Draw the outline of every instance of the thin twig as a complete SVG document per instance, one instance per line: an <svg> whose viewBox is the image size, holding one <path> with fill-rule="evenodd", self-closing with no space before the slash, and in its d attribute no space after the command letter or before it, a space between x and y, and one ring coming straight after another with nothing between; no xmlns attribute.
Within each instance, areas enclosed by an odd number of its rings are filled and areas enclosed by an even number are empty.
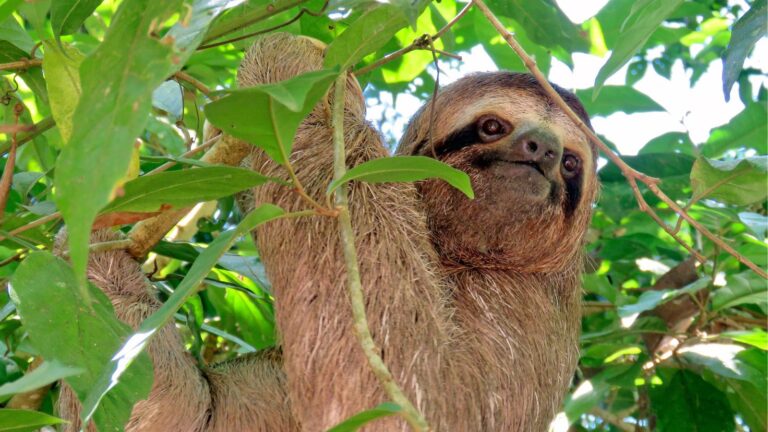
<svg viewBox="0 0 768 432"><path fill-rule="evenodd" d="M0 70L15 70L26 69L42 65L42 59L21 59L21 60L0 64Z"/></svg>
<svg viewBox="0 0 768 432"><path fill-rule="evenodd" d="M681 245L698 261L704 265L706 262L706 258L679 237L674 229L669 227L665 221L661 219L652 207L647 204L634 178L628 178L628 181L638 204L639 209L650 217L668 234Z"/></svg>
<svg viewBox="0 0 768 432"><path fill-rule="evenodd" d="M464 7L455 17L433 35L429 35L425 34L415 40L409 45L394 52L389 54L373 63L353 71L355 75L360 76L365 74L403 56L405 54L418 49L425 49L455 58L461 59L461 57L441 50L435 50L429 47L431 43L442 36L468 12L473 3L467 3Z"/></svg>
<svg viewBox="0 0 768 432"><path fill-rule="evenodd" d="M692 197L682 210L687 211L701 199L707 196L715 190L730 181L739 176L739 173L733 173L723 178L716 182L706 189L700 193ZM674 228L674 232L676 233L680 230L683 220L682 218L678 218L678 220Z"/></svg>
<svg viewBox="0 0 768 432"><path fill-rule="evenodd" d="M8 232L8 236L0 236L0 241L3 241L10 237L16 236L16 235L44 224L61 218L61 212L56 212L51 214L14 229Z"/></svg>
<svg viewBox="0 0 768 432"><path fill-rule="evenodd" d="M2 124L0 127L0 134L15 134L21 132L30 132L36 129L34 125L27 125L23 124L21 125L17 124L11 125L6 124Z"/></svg>
<svg viewBox="0 0 768 432"><path fill-rule="evenodd" d="M214 25L207 33L202 42L203 46L228 34L247 27L291 8L307 2L309 0L278 0L266 4L250 11L246 14L235 19L230 20L220 25Z"/></svg>
<svg viewBox="0 0 768 432"><path fill-rule="evenodd" d="M302 7L300 11L292 18L280 24L244 35L222 41L199 46L196 50L202 50L220 46L246 39L259 35L271 32L287 26L300 19L303 14L307 14L316 17L321 16L325 11L328 5L328 0L326 0L320 10L316 12L310 11L309 9Z"/></svg>
<svg viewBox="0 0 768 432"><path fill-rule="evenodd" d="M339 227L347 276L347 283L352 305L355 332L365 355L372 370L381 383L391 400L402 408L401 415L415 431L428 431L429 427L426 421L396 383L391 373L378 353L380 352L371 335L365 312L365 305L355 245L355 238L348 205L347 184L343 184L335 192L335 201L339 211L338 216ZM347 73L342 73L335 83L332 121L333 125L334 155L334 181L339 179L346 173L344 133L343 129L345 92Z"/></svg>
<svg viewBox="0 0 768 432"><path fill-rule="evenodd" d="M89 253L95 253L108 252L108 251L125 249L129 248L132 244L132 240L129 238L124 239L94 243L89 245ZM64 257L69 257L69 250L65 250L61 255Z"/></svg>
<svg viewBox="0 0 768 432"><path fill-rule="evenodd" d="M0 179L0 220L3 220L5 209L10 192L16 159L16 155L18 146L17 133L15 130L12 134L11 143L11 148L8 155L3 173ZM24 106L21 102L14 105L14 125L18 126L19 119L24 110Z"/></svg>
<svg viewBox="0 0 768 432"><path fill-rule="evenodd" d="M31 140L55 126L55 120L51 117L46 117L39 122L34 125L31 131L17 138L17 147L20 147ZM1 145L0 146L0 155L3 154L10 149L11 144L10 141Z"/></svg>
<svg viewBox="0 0 768 432"><path fill-rule="evenodd" d="M208 97L211 92L211 90L204 84L187 73L182 71L177 71L173 76L178 79L189 83L190 84L202 93Z"/></svg>
<svg viewBox="0 0 768 432"><path fill-rule="evenodd" d="M216 135L205 142L199 146L192 149L182 154L177 158L187 158L207 149L215 144L221 137L221 135ZM161 165L145 174L145 175L151 175L168 170L170 168L179 163L180 162L174 161L170 161Z"/></svg>
<svg viewBox="0 0 768 432"><path fill-rule="evenodd" d="M619 169L632 186L633 182L639 181L647 186L649 190L699 232L763 278L768 279L768 273L753 262L741 254L694 219L673 200L668 197L658 186L660 180L640 172L632 168L607 146L573 111L554 89L547 79L538 68L535 61L529 56L511 33L504 26L482 0L473 0L472 4L479 8L483 14L521 59L553 101L574 123ZM663 228L676 239L679 239L664 223ZM640 209L649 214L643 207L648 208L647 204L639 203ZM680 242L686 249L691 250L685 243ZM638 188L635 183L633 189ZM636 191L634 196L639 197Z"/></svg>

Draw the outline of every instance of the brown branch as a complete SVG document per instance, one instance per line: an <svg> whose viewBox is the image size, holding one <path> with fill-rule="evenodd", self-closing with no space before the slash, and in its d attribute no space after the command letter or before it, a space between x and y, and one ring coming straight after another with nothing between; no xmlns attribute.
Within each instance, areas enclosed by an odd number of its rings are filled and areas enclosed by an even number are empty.
<svg viewBox="0 0 768 432"><path fill-rule="evenodd" d="M687 211L701 199L705 197L721 186L737 177L738 177L739 173L733 173L716 182L712 185L699 194L692 197L682 210ZM683 220L682 218L678 218L678 220L675 226L674 231L676 234L680 230Z"/></svg>
<svg viewBox="0 0 768 432"><path fill-rule="evenodd" d="M202 151L207 149L216 144L221 137L221 135L216 135L197 147L194 148L186 152L179 156L179 158L187 158ZM152 175L161 172L165 171L179 163L176 161L169 161L145 174L146 175Z"/></svg>
<svg viewBox="0 0 768 432"><path fill-rule="evenodd" d="M204 38L203 44L207 44L228 34L257 23L303 3L307 2L307 0L276 0L252 10L240 17L218 26L214 25L208 32Z"/></svg>
<svg viewBox="0 0 768 432"><path fill-rule="evenodd" d="M173 75L177 80L181 80L186 82L190 84L202 93L208 97L211 92L211 90L204 84L187 73L182 71L178 71Z"/></svg>
<svg viewBox="0 0 768 432"><path fill-rule="evenodd" d="M0 126L0 134L16 134L20 132L30 132L36 129L34 125L22 125L16 124L12 125L4 124Z"/></svg>
<svg viewBox="0 0 768 432"><path fill-rule="evenodd" d="M43 217L27 224L9 231L7 236L0 236L0 241L6 240L8 238L19 234L26 231L37 227L44 224L61 218L61 212L56 212L54 213Z"/></svg>
<svg viewBox="0 0 768 432"><path fill-rule="evenodd" d="M259 35L271 32L289 25L300 19L305 13L311 16L317 17L322 15L325 11L328 5L329 0L326 0L320 10L316 12L310 11L309 9L302 7L300 11L293 17L287 21L277 25L234 38L222 41L199 46L196 50L202 50L228 44L253 37Z"/></svg>
<svg viewBox="0 0 768 432"><path fill-rule="evenodd" d="M749 326L758 326L764 329L768 329L768 318L759 319L757 318L752 318L744 317L736 315L729 315L724 318L739 324L743 324Z"/></svg>
<svg viewBox="0 0 768 432"><path fill-rule="evenodd" d="M11 148L8 155L2 176L0 179L0 220L3 220L5 209L10 192L16 159L17 147L18 149L17 133L14 131L12 135L11 144ZM18 103L14 107L14 126L18 126L19 118L23 112L24 108L24 104Z"/></svg>
<svg viewBox="0 0 768 432"><path fill-rule="evenodd" d="M358 76L363 75L388 63L399 58L408 53L415 50L422 49L440 53L447 56L461 60L461 57L441 50L435 50L429 47L433 41L441 37L468 12L473 3L467 3L459 13L455 16L444 26L433 35L425 34L414 40L411 44L385 56L373 63L355 70L354 74Z"/></svg>
<svg viewBox="0 0 768 432"><path fill-rule="evenodd" d="M47 117L38 122L33 125L32 130L21 136L17 140L17 147L20 147L33 139L43 133L55 126L55 120L51 117ZM10 150L11 145L10 141L0 145L0 154L3 154L9 150Z"/></svg>
<svg viewBox="0 0 768 432"><path fill-rule="evenodd" d="M628 181L638 204L639 209L650 217L668 234L688 251L698 261L703 264L706 263L706 258L703 256L691 246L689 245L677 235L677 230L669 227L666 222L661 219L652 207L647 204L637 184L636 179L632 178L628 178Z"/></svg>
<svg viewBox="0 0 768 432"><path fill-rule="evenodd" d="M21 59L21 60L0 64L0 70L21 70L42 65L42 59Z"/></svg>
<svg viewBox="0 0 768 432"><path fill-rule="evenodd" d="M660 180L640 172L632 168L607 146L573 111L554 89L547 79L538 68L535 61L531 58L508 30L504 26L482 0L473 0L472 4L478 7L484 15L520 58L550 97L558 106L591 141L601 150L603 154L617 166L631 184L638 181L646 185L650 191L704 236L720 247L763 278L768 279L768 273L753 262L741 254L694 219L673 200L668 197L658 186ZM677 236L673 235L670 229L664 223L663 228L677 240ZM642 207L648 205L640 203L641 209L647 213ZM685 243L681 242L686 249L691 250ZM638 187L635 183L634 188ZM697 259L702 256L698 255Z"/></svg>
<svg viewBox="0 0 768 432"><path fill-rule="evenodd" d="M190 209L180 209L165 212L153 218L140 222L134 226L129 235L133 243L129 249L129 253L135 257L143 257L184 215L188 213ZM202 161L215 164L222 164L236 166L251 152L253 146L240 140L227 136L221 136L212 147L201 159ZM210 138L206 143L212 140Z"/></svg>

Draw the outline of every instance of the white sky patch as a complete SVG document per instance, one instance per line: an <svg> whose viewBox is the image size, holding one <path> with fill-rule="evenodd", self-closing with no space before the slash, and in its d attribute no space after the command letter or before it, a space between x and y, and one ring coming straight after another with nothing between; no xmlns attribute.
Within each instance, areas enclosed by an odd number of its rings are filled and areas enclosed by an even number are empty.
<svg viewBox="0 0 768 432"><path fill-rule="evenodd" d="M589 19L597 14L608 2L608 0L556 0L556 2L565 15L574 23L579 24Z"/></svg>

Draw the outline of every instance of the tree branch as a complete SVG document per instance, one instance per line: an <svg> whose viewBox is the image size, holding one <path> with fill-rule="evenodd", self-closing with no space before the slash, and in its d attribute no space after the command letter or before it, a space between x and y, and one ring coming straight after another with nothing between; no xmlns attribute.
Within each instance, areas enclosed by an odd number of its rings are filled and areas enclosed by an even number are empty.
<svg viewBox="0 0 768 432"><path fill-rule="evenodd" d="M298 20L306 13L306 14L317 17L322 15L328 6L328 0L326 0L321 9L317 12L310 11L309 9L302 7L300 11L292 18L282 23L244 35L222 41L199 46L197 49L202 50L228 44L253 37L259 35L271 32L289 25Z"/></svg>
<svg viewBox="0 0 768 432"><path fill-rule="evenodd" d="M355 244L355 238L349 211L347 191L348 184L343 184L335 191L335 201L338 211L338 221L344 256L347 276L347 283L352 305L355 332L365 355L372 370L384 388L389 397L402 408L401 415L415 431L428 431L429 427L426 421L395 382L391 373L378 353L380 352L371 335L367 320ZM343 129L345 92L347 77L347 73L342 73L336 81L335 85L332 116L334 147L334 181L342 178L346 171L344 133Z"/></svg>
<svg viewBox="0 0 768 432"><path fill-rule="evenodd" d="M187 73L182 71L177 71L173 76L179 80L185 81L190 84L202 93L207 96L211 93L211 90L204 84Z"/></svg>
<svg viewBox="0 0 768 432"><path fill-rule="evenodd" d="M476 5L493 26L517 54L529 70L536 78L551 99L600 150L610 160L617 166L633 188L636 198L638 198L637 181L646 185L651 192L703 235L762 277L768 280L768 273L753 262L745 257L694 219L673 200L668 197L658 186L660 180L635 170L626 163L603 142L571 109L553 88L547 79L538 68L535 61L529 56L515 38L504 26L482 0L473 0L472 4ZM666 224L661 224L663 228L687 249L691 251L693 249L679 239ZM653 217L644 201L638 201L640 209ZM697 258L701 258L701 254L696 254Z"/></svg>
<svg viewBox="0 0 768 432"><path fill-rule="evenodd" d="M32 67L41 66L43 61L40 59L21 59L21 60L0 64L0 70L12 70L27 69Z"/></svg>
<svg viewBox="0 0 768 432"><path fill-rule="evenodd" d="M462 57L439 50L433 50L431 47L433 41L440 38L443 35L466 14L473 4L468 2L464 7L455 17L433 35L429 35L425 34L415 40L409 45L394 52L389 54L373 63L355 70L354 74L358 76L363 75L392 61L397 59L410 52L419 49L430 50L445 55L460 59Z"/></svg>
<svg viewBox="0 0 768 432"><path fill-rule="evenodd" d="M200 46L204 48L207 44L228 34L247 27L303 3L307 2L307 0L277 0L258 7L239 17L212 27L205 36Z"/></svg>
<svg viewBox="0 0 768 432"><path fill-rule="evenodd" d="M31 130L17 138L17 148L30 141L41 134L55 126L55 120L51 117L47 117L32 126ZM11 149L11 140L0 145L0 155L4 154Z"/></svg>

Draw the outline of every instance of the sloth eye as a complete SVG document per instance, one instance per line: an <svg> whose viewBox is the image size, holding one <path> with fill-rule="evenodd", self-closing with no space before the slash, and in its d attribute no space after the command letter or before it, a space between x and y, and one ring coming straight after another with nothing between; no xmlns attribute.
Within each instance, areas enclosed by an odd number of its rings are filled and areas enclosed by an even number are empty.
<svg viewBox="0 0 768 432"><path fill-rule="evenodd" d="M508 133L510 128L507 123L494 116L484 116L478 120L478 133L481 139L485 143L495 141Z"/></svg>
<svg viewBox="0 0 768 432"><path fill-rule="evenodd" d="M567 153L563 156L562 163L562 169L563 175L567 177L571 177L577 173L580 169L581 161L578 157L571 153Z"/></svg>

